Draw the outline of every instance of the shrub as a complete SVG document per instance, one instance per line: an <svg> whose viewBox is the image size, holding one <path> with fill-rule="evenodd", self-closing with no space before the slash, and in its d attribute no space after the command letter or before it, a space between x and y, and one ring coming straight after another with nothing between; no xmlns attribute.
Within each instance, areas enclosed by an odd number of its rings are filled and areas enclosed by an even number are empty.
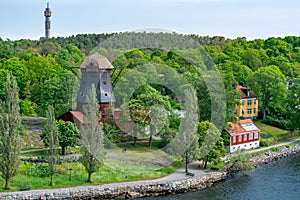
<svg viewBox="0 0 300 200"><path fill-rule="evenodd" d="M38 166L37 166L33 168L31 168L26 171L26 175L34 177L42 177L40 178L49 177L50 175L48 166L44 165L40 165Z"/></svg>
<svg viewBox="0 0 300 200"><path fill-rule="evenodd" d="M262 147L266 147L274 144L274 139L275 138L271 137L266 139L261 139L260 142L260 146Z"/></svg>
<svg viewBox="0 0 300 200"><path fill-rule="evenodd" d="M270 116L266 116L266 120L265 123L272 126L276 126L275 127L287 130L289 129L291 123L290 120L285 119L281 119Z"/></svg>

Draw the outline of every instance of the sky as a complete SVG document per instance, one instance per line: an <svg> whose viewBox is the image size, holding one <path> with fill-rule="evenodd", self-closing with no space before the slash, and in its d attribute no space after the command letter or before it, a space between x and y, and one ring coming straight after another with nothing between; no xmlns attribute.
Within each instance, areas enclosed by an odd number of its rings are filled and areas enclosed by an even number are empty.
<svg viewBox="0 0 300 200"><path fill-rule="evenodd" d="M0 38L14 40L23 39L38 39L45 35L44 25L45 19L43 14L48 1L52 12L51 21L51 37L62 37L74 35L82 33L107 33L133 31L139 29L159 29L186 34L195 34L205 36L222 36L229 38L245 37L249 40L259 38L264 39L270 37L284 37L288 35L300 35L300 0L47 0L0 0Z"/></svg>

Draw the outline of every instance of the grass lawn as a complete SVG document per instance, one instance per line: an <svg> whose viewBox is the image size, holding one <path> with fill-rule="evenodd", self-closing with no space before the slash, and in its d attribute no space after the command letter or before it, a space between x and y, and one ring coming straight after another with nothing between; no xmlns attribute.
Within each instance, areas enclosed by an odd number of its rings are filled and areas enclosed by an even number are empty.
<svg viewBox="0 0 300 200"><path fill-rule="evenodd" d="M149 148L144 144L138 144L135 146L128 144L106 150L108 155L99 171L92 175L92 184L100 184L120 182L153 179L165 176L173 172L181 166L181 162L173 158L171 158L166 154L155 147ZM18 175L13 178L10 186L12 191L16 191L20 189L20 186L30 186L31 189L53 188L49 186L50 177L44 175L43 171L47 168L45 163L44 166L39 166L34 163L23 162L20 166ZM84 166L80 163L64 163L56 166L57 173L54 177L54 188L68 187L82 185L92 185L86 182L87 178L87 174L85 171ZM22 154L22 156L38 156L45 155L47 151L43 150L42 151L26 153ZM0 177L0 191L4 192L4 179ZM126 148L126 152L122 151Z"/></svg>
<svg viewBox="0 0 300 200"><path fill-rule="evenodd" d="M275 127L262 123L261 120L255 120L254 122L258 127L261 131L261 134L263 138L266 137L266 138L271 137L276 137L285 135L289 133L289 131L285 130Z"/></svg>

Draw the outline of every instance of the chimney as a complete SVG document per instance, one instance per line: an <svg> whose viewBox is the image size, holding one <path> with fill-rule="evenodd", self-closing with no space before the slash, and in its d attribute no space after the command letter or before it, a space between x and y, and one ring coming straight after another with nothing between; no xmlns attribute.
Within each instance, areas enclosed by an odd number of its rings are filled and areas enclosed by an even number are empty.
<svg viewBox="0 0 300 200"><path fill-rule="evenodd" d="M243 87L245 87L245 86L244 82L240 82L240 84L239 85Z"/></svg>
<svg viewBox="0 0 300 200"><path fill-rule="evenodd" d="M250 94L250 89L247 89L247 95L249 98Z"/></svg>
<svg viewBox="0 0 300 200"><path fill-rule="evenodd" d="M239 122L239 117L236 117L236 124L240 123Z"/></svg>

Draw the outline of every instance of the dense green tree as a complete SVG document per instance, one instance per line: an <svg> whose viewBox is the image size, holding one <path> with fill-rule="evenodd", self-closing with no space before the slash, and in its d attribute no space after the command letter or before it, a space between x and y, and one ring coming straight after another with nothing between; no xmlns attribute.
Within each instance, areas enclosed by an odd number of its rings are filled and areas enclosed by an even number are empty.
<svg viewBox="0 0 300 200"><path fill-rule="evenodd" d="M274 108L282 106L282 104L284 101L286 97L287 91L287 84L284 76L280 70L277 66L265 66L267 67L262 67L253 73L251 77L249 78L248 83L250 87L258 97L262 111L263 117L263 121L265 121L267 113L267 112L272 106Z"/></svg>
<svg viewBox="0 0 300 200"><path fill-rule="evenodd" d="M31 56L27 61L23 60L23 63L27 68L30 75L29 81L30 83L29 88L30 86L30 94L31 100L39 105L40 105L41 101L41 97L42 87L45 81L51 78L56 74L62 73L62 69L59 65L55 64L54 60L52 58L48 57L36 56Z"/></svg>
<svg viewBox="0 0 300 200"><path fill-rule="evenodd" d="M217 161L223 156L224 156L226 152L224 144L223 139L220 132L215 125L211 123L208 121L201 121L203 122L199 122L198 127L197 134L198 132L198 141L200 148L200 156L199 158L204 160L204 168L206 168L208 162Z"/></svg>
<svg viewBox="0 0 300 200"><path fill-rule="evenodd" d="M48 105L52 105L55 109L55 116L57 117L61 115L70 109L71 109L75 100L75 95L77 95L77 91L75 91L78 81L77 77L73 74L65 70L65 71L57 74L45 81L43 85L42 86L40 95L41 101L39 111L39 113L43 114Z"/></svg>
<svg viewBox="0 0 300 200"><path fill-rule="evenodd" d="M18 88L15 77L11 79L8 74L6 82L4 86L4 92L5 100L2 102L0 102L0 108L1 110L0 119L0 168L1 174L5 181L5 189L9 189L9 185L12 177L17 174L17 170L19 166L19 156L21 148L20 144L21 144L20 134L22 129L21 128L21 122L19 104Z"/></svg>
<svg viewBox="0 0 300 200"><path fill-rule="evenodd" d="M178 132L181 120L179 116L178 115L174 113L170 113L170 114L167 118L163 127L158 134L159 137L161 138L162 146L163 147L170 143L174 138Z"/></svg>
<svg viewBox="0 0 300 200"><path fill-rule="evenodd" d="M135 146L137 141L137 137L143 135L144 135L145 129L144 125L149 124L149 119L148 112L150 112L144 109L146 108L143 108L143 102L140 100L135 99L131 99L129 102L130 116L133 122L134 122L134 126L133 126L131 131L131 135L133 138L133 145Z"/></svg>
<svg viewBox="0 0 300 200"><path fill-rule="evenodd" d="M295 131L300 129L300 125L299 121L300 117L300 79L294 81L297 81L296 84L291 87L288 91L288 93L286 101L286 115L289 117L287 117L290 121L289 128L293 134L294 130Z"/></svg>
<svg viewBox="0 0 300 200"><path fill-rule="evenodd" d="M271 57L276 57L281 55L286 57L289 58L289 51L290 53L292 49L292 45L286 42L280 38L276 38L272 37L267 39L264 41L264 47L266 50L267 55L268 55Z"/></svg>
<svg viewBox="0 0 300 200"><path fill-rule="evenodd" d="M4 40L0 41L0 59L5 58L3 59L8 59L14 57L17 53L14 49L13 44L14 46L14 42L9 40L3 41Z"/></svg>
<svg viewBox="0 0 300 200"><path fill-rule="evenodd" d="M199 120L209 120L211 116L211 100L207 97L209 97L209 90L204 80L200 74L196 73L194 73L186 72L185 74L184 72L184 77L192 84L196 91L197 96L197 100L198 100L197 104L199 108Z"/></svg>
<svg viewBox="0 0 300 200"><path fill-rule="evenodd" d="M150 86L145 86L147 87L143 87L143 91L138 95L137 99L143 102L143 106L145 110L147 110L148 113L151 120L150 125L150 129L149 144L150 148L152 144L152 140L153 136L157 134L156 130L159 130L158 126L165 122L165 113L163 112L163 108L164 108L170 111L171 109L170 100L168 96L164 96L160 94L157 90ZM160 108L159 108L154 105L159 105Z"/></svg>
<svg viewBox="0 0 300 200"><path fill-rule="evenodd" d="M58 52L54 52L51 56L55 58L56 62L62 67L65 69L69 69L69 67L79 66L83 60L84 56L84 55L76 46L69 44L64 48L62 49Z"/></svg>
<svg viewBox="0 0 300 200"><path fill-rule="evenodd" d="M65 151L67 147L75 147L75 145L78 145L79 132L75 124L71 122L67 121L60 120L57 122L58 134L59 144L62 149L61 155L65 155Z"/></svg>
<svg viewBox="0 0 300 200"><path fill-rule="evenodd" d="M261 49L259 50L250 48L250 49L245 50L241 53L242 63L247 66L254 71L256 70L260 67L265 65L267 58L267 56L265 50Z"/></svg>
<svg viewBox="0 0 300 200"><path fill-rule="evenodd" d="M234 79L235 79L237 84L242 82L245 83L252 74L253 72L250 68L244 65L239 64L235 63L229 63L233 66L232 70L233 70Z"/></svg>
<svg viewBox="0 0 300 200"><path fill-rule="evenodd" d="M21 99L25 98L26 94L26 87L29 80L29 76L28 69L17 57L13 57L4 61L3 63L0 63L0 67L1 69L9 71L11 75L15 77L19 88L19 94Z"/></svg>

